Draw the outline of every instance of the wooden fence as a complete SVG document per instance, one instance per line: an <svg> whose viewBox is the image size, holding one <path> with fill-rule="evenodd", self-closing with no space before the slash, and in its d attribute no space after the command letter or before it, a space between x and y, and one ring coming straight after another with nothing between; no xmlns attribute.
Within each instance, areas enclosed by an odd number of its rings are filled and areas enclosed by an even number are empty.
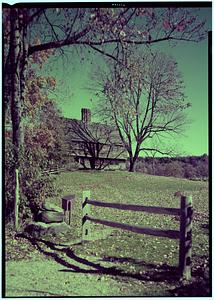
<svg viewBox="0 0 214 300"><path fill-rule="evenodd" d="M83 202L82 206L83 210L82 225L82 240L84 241L91 240L91 229L90 222L101 224L112 227L130 231L140 234L144 234L161 237L166 237L172 239L179 239L179 270L181 277L182 277L190 281L191 277L191 258L192 236L192 220L193 212L192 201L192 197L181 196L180 201L180 209L176 208L167 208L152 206L147 206L127 204L111 203L98 201L90 199L90 191L83 191ZM172 230L164 230L149 228L145 228L122 223L99 219L94 217L90 216L90 205L102 207L106 207L116 209L136 211L143 211L148 213L173 215L180 216L180 231Z"/></svg>

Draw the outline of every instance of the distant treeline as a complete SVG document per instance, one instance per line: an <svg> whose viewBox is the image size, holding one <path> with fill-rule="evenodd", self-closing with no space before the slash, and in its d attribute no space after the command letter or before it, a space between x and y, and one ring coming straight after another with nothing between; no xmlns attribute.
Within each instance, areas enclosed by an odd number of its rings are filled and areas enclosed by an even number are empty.
<svg viewBox="0 0 214 300"><path fill-rule="evenodd" d="M205 154L201 156L174 157L157 157L159 158L148 157L144 158L140 157L136 165L136 171L141 172L148 174L162 176L171 176L196 180L197 179L204 180L208 178L208 155Z"/></svg>

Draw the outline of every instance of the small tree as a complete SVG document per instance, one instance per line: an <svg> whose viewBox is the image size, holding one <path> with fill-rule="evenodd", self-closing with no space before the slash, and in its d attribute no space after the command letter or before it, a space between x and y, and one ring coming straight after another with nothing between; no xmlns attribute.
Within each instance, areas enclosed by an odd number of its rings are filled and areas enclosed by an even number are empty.
<svg viewBox="0 0 214 300"><path fill-rule="evenodd" d="M120 136L121 140L129 155L129 171L134 171L135 163L141 151L149 151L155 149L146 147L145 142L155 137L162 138L168 135L178 134L182 132L186 121L184 110L190 105L184 101L183 83L181 75L177 68L177 65L174 59L164 54L157 52L152 53L148 52L143 55L128 51L130 52L123 52L123 63L113 63L108 60L109 71L104 74L99 74L100 81L96 76L100 92L96 93L100 98L98 105L97 112L108 122L113 122L116 126ZM155 150L161 154L166 154L161 151L161 145Z"/></svg>

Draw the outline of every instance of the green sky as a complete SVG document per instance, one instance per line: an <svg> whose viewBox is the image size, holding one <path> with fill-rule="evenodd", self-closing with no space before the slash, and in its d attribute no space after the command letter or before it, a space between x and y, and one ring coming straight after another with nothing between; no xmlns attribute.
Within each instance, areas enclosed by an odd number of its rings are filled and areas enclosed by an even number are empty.
<svg viewBox="0 0 214 300"><path fill-rule="evenodd" d="M158 48L163 52L169 53L177 60L179 70L182 72L186 89L187 101L193 105L189 110L189 116L193 123L187 126L183 136L179 136L174 142L182 155L201 155L208 152L208 54L208 41L207 39L199 43L180 42L174 47L170 47L167 42L159 43ZM95 68L101 58L99 54L86 53L90 59L81 59L76 50L72 48L63 60L59 60L55 64L53 71L60 82L58 86L59 92L57 95L60 107L64 116L72 118L76 118L80 119L81 115L80 111L82 107L92 108L93 102L93 94L85 88L89 85L90 73ZM211 29L211 9L207 8L201 8L201 16L206 19ZM86 57L82 54L82 58Z"/></svg>

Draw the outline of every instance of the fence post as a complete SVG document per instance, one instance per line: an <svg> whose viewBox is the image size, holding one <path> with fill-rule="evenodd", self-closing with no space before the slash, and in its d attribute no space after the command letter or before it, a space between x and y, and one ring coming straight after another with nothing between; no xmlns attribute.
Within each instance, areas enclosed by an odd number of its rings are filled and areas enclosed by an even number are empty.
<svg viewBox="0 0 214 300"><path fill-rule="evenodd" d="M192 203L192 196L181 196L180 217L180 235L179 256L179 269L181 277L187 279L185 280L190 280L191 278L191 259L192 237L192 216L193 212Z"/></svg>
<svg viewBox="0 0 214 300"><path fill-rule="evenodd" d="M15 205L14 218L14 222L15 230L18 230L19 228L19 213L20 197L20 190L19 173L19 169L16 169L15 172L16 176L15 178L16 182L15 189Z"/></svg>
<svg viewBox="0 0 214 300"><path fill-rule="evenodd" d="M64 211L64 221L66 222L68 218L68 224L71 225L71 221L73 208L75 197L75 195L66 195L68 196L63 196L62 199L62 207Z"/></svg>
<svg viewBox="0 0 214 300"><path fill-rule="evenodd" d="M91 205L87 204L87 200L90 199L90 191L83 191L83 195L82 212L82 238L83 242L84 240L86 241L91 239L91 226L90 221L86 219L86 216L89 215L90 211L90 206Z"/></svg>

